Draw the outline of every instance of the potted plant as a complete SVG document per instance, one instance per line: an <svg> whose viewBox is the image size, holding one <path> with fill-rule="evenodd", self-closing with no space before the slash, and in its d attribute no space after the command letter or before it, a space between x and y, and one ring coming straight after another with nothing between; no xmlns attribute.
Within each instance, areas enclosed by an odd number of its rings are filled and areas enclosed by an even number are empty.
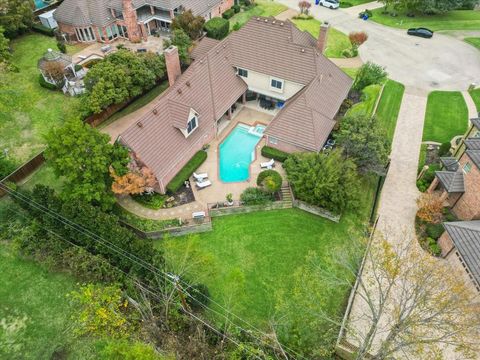
<svg viewBox="0 0 480 360"><path fill-rule="evenodd" d="M233 195L232 193L228 193L226 196L227 204L229 206L233 206L234 202L233 201Z"/></svg>

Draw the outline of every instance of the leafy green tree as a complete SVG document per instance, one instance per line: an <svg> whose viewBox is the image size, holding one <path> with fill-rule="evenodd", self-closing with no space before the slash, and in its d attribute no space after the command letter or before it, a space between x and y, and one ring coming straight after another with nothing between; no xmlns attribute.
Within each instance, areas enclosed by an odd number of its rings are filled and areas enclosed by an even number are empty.
<svg viewBox="0 0 480 360"><path fill-rule="evenodd" d="M220 40L224 38L228 35L230 27L230 25L229 21L220 17L214 17L205 23L204 27L208 37L211 38Z"/></svg>
<svg viewBox="0 0 480 360"><path fill-rule="evenodd" d="M4 30L0 25L0 72L3 70L9 69L11 65L11 61L12 55L10 49L9 43L9 39L4 36Z"/></svg>
<svg viewBox="0 0 480 360"><path fill-rule="evenodd" d="M376 117L368 116L364 114L358 114L345 117L341 122L340 128L336 136L337 140L342 147L346 156L353 159L360 173L375 173L381 175L385 173L385 167L388 161L390 142L387 138L385 131L379 123Z"/></svg>
<svg viewBox="0 0 480 360"><path fill-rule="evenodd" d="M163 47L164 45L164 49L168 48L170 45L174 45L178 48L179 54L180 59L183 64L190 64L189 48L192 46L192 42L188 35L181 29L178 29L173 31L172 35L170 40L164 40Z"/></svg>
<svg viewBox="0 0 480 360"><path fill-rule="evenodd" d="M31 2L23 0L0 0L0 27L3 27L5 31L4 36L11 39L26 32L31 26L33 22L33 11Z"/></svg>
<svg viewBox="0 0 480 360"><path fill-rule="evenodd" d="M125 174L129 159L128 150L118 145L109 145L109 136L100 132L79 120L70 120L61 127L53 128L46 136L48 147L45 152L45 157L53 168L57 176L62 177L64 181L62 197L69 200L80 199L89 203L100 206L104 209L110 209L115 201L111 188L112 181L109 171L110 166L114 166L117 173Z"/></svg>
<svg viewBox="0 0 480 360"><path fill-rule="evenodd" d="M375 64L371 62L366 62L368 63L363 64L359 70L354 81L352 88L357 91L361 91L367 86L374 84L379 84L384 81L387 77L387 73L384 68L379 65Z"/></svg>
<svg viewBox="0 0 480 360"><path fill-rule="evenodd" d="M15 170L16 166L14 162L14 161L7 157L2 153L0 151L0 180L1 180L7 176Z"/></svg>
<svg viewBox="0 0 480 360"><path fill-rule="evenodd" d="M201 37L203 31L203 27L205 23L205 18L199 15L194 17L192 10L187 10L182 13L174 18L171 26L173 30L182 30L188 35L190 39L195 40Z"/></svg>
<svg viewBox="0 0 480 360"><path fill-rule="evenodd" d="M360 183L356 170L356 164L350 159L343 157L341 150L337 149L328 154L322 153L301 153L293 154L285 161L283 165L287 173L287 177L293 188L296 197L301 200L314 205L319 206L336 213L340 213L348 209L352 209L357 208Z"/></svg>

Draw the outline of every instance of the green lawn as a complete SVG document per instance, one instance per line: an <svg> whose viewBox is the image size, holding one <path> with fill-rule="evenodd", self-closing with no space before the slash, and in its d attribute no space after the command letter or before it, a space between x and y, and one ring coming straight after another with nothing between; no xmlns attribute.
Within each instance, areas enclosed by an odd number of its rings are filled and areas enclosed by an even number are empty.
<svg viewBox="0 0 480 360"><path fill-rule="evenodd" d="M385 85L378 105L376 115L379 121L384 127L387 133L387 136L392 142L394 134L401 103L402 102L403 94L405 89L404 85L393 80L388 80Z"/></svg>
<svg viewBox="0 0 480 360"><path fill-rule="evenodd" d="M144 95L135 101L131 103L126 107L120 111L115 113L107 120L98 126L99 129L101 129L112 123L120 118L125 116L139 109L147 104L153 100L162 93L170 86L167 80L163 82L156 86Z"/></svg>
<svg viewBox="0 0 480 360"><path fill-rule="evenodd" d="M341 68L347 75L353 79L355 79L356 76L359 70L359 68Z"/></svg>
<svg viewBox="0 0 480 360"><path fill-rule="evenodd" d="M325 51L325 56L333 58L341 58L344 56L342 54L344 50L350 48L351 44L347 35L334 28L330 27L329 32L328 30L327 45ZM321 22L316 19L305 20L299 19L293 19L293 21L300 30L307 31L315 38L318 38Z"/></svg>
<svg viewBox="0 0 480 360"><path fill-rule="evenodd" d="M330 250L337 248L346 249L351 241L358 239L370 214L375 184L373 180L364 183L367 190L362 195L362 211L357 214L350 213L343 216L338 224L297 209L276 210L213 218L213 231L188 237L172 238L157 241L156 246L164 250L168 264L179 274L185 268L188 279L206 284L214 300L257 327L267 328L267 324L274 314L279 318L283 316L296 316L279 310L279 304L290 301L294 284L294 273L305 264L305 257L315 251L324 261L328 261ZM322 283L324 292L331 294L325 311L332 315L338 315L343 311L344 301L348 295L348 290ZM332 267L333 272L339 271L338 267Z"/></svg>
<svg viewBox="0 0 480 360"><path fill-rule="evenodd" d="M480 37L467 37L469 38L465 38L464 41L470 44L480 50Z"/></svg>
<svg viewBox="0 0 480 360"><path fill-rule="evenodd" d="M383 8L373 10L373 14L372 21L388 26L405 29L413 27L426 27L434 31L443 30L476 30L480 29L480 11L468 10L457 10L448 12L444 14L430 15L416 14L416 16L412 18L406 16L405 12L401 11L398 12L398 16L394 17L388 14L382 14Z"/></svg>
<svg viewBox="0 0 480 360"><path fill-rule="evenodd" d="M363 113L363 114L372 115L375 109L375 106L382 87L383 85L375 84L367 86L363 89L362 94L362 101L354 105L347 111L346 115L355 115Z"/></svg>
<svg viewBox="0 0 480 360"><path fill-rule="evenodd" d="M373 1L371 0L344 0L346 1L341 0L340 3L340 7L342 8L346 8L363 4L368 3Z"/></svg>
<svg viewBox="0 0 480 360"><path fill-rule="evenodd" d="M13 63L19 67L19 73L12 72L0 75L0 150L7 149L11 157L19 164L27 160L44 148L43 136L52 126L62 123L67 116L72 112L72 108L77 104L78 100L67 96L60 92L52 91L41 87L38 82L39 73L37 69L37 60L50 48L56 48L56 42L54 38L38 34L28 34L12 41L13 55ZM75 47L69 47L70 51L75 50Z"/></svg>
<svg viewBox="0 0 480 360"><path fill-rule="evenodd" d="M419 156L419 160L417 173L419 174L420 172L423 168L425 164L427 152L427 149L428 145L426 144L422 144L421 147Z"/></svg>
<svg viewBox="0 0 480 360"><path fill-rule="evenodd" d="M480 88L478 88L469 92L473 100L476 105L477 110L480 114Z"/></svg>
<svg viewBox="0 0 480 360"><path fill-rule="evenodd" d="M423 141L433 141L441 143L448 142L456 135L463 135L467 129L468 123L468 109L461 92L434 91L429 94L428 99L423 132Z"/></svg>
<svg viewBox="0 0 480 360"><path fill-rule="evenodd" d="M18 258L8 244L0 242L0 261L1 265L0 278L0 319L12 324L22 324L17 329L13 328L11 333L0 332L0 358L21 359L51 359L53 351L63 348L81 348L88 352L85 347L89 342L81 340L75 341L71 334L71 318L75 310L68 301L67 294L76 289L76 282L74 278L63 274L50 272L33 262ZM82 355L82 360L88 357Z"/></svg>
<svg viewBox="0 0 480 360"><path fill-rule="evenodd" d="M236 14L231 18L229 19L230 23L230 29L232 30L233 26L238 22L242 27L252 16L265 16L263 17L275 16L279 14L288 9L288 7L284 5L271 1L259 1L255 1L256 6L246 11L240 12Z"/></svg>
<svg viewBox="0 0 480 360"><path fill-rule="evenodd" d="M47 163L44 164L27 178L24 181L21 185L22 188L26 190L32 190L36 184L40 184L48 186L52 188L57 191L60 191L63 183L62 178L57 178L52 168Z"/></svg>

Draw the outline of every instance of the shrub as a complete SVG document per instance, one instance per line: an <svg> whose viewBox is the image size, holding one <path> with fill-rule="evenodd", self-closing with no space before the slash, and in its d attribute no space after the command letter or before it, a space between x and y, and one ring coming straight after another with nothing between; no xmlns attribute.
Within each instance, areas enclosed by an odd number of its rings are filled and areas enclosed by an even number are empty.
<svg viewBox="0 0 480 360"><path fill-rule="evenodd" d="M136 194L132 196L133 199L140 204L148 208L156 210L162 208L165 203L167 196L162 194L154 193L148 194L150 193L145 193L141 194Z"/></svg>
<svg viewBox="0 0 480 360"><path fill-rule="evenodd" d="M103 60L101 59L93 59L84 64L84 68L85 67L88 69L92 68L92 67L98 63L99 63Z"/></svg>
<svg viewBox="0 0 480 360"><path fill-rule="evenodd" d="M446 143L442 143L438 151L438 155L441 157L448 155L450 152L451 145L450 142L444 142Z"/></svg>
<svg viewBox="0 0 480 360"><path fill-rule="evenodd" d="M209 305L209 300L210 294L208 289L206 285L199 283L201 284L195 284L190 287L188 291L191 296L187 298L187 302L190 307L195 311L202 310Z"/></svg>
<svg viewBox="0 0 480 360"><path fill-rule="evenodd" d="M229 25L230 27L229 21L223 18L217 17L215 17L210 20L206 22L204 28L207 33L207 37L220 40L227 36L229 32Z"/></svg>
<svg viewBox="0 0 480 360"><path fill-rule="evenodd" d="M32 26L32 30L39 33L52 37L55 35L53 29L50 29L40 24L33 24Z"/></svg>
<svg viewBox="0 0 480 360"><path fill-rule="evenodd" d="M417 180L417 187L421 192L425 192L429 187L435 177L435 172L439 170L440 170L440 165L435 163L434 164L430 164L428 169L425 172L421 179Z"/></svg>
<svg viewBox="0 0 480 360"><path fill-rule="evenodd" d="M4 178L12 173L16 168L16 166L14 162L3 154L3 152L0 152L0 180L4 179Z"/></svg>
<svg viewBox="0 0 480 360"><path fill-rule="evenodd" d="M82 70L83 68L83 66L78 64L77 63L74 67L74 70L77 72Z"/></svg>
<svg viewBox="0 0 480 360"><path fill-rule="evenodd" d="M225 11L222 15L223 18L228 20L229 19L235 15L235 13L233 9L229 9Z"/></svg>
<svg viewBox="0 0 480 360"><path fill-rule="evenodd" d="M428 237L429 237L435 240L438 240L443 233L444 232L444 228L442 224L441 223L439 224L428 223L427 225L426 223L425 231Z"/></svg>
<svg viewBox="0 0 480 360"><path fill-rule="evenodd" d="M282 151L268 146L264 146L261 150L261 154L265 157L270 159L273 158L273 159L278 161L283 162L291 155L287 153Z"/></svg>
<svg viewBox="0 0 480 360"><path fill-rule="evenodd" d="M359 91L363 90L366 87L373 84L379 84L383 82L386 78L387 74L383 67L379 65L375 64L371 62L367 62L366 64L362 65L357 74L353 84L353 89Z"/></svg>
<svg viewBox="0 0 480 360"><path fill-rule="evenodd" d="M358 54L358 50L356 53L353 48L347 48L342 51L342 56L345 58L352 58L356 56L355 54Z"/></svg>
<svg viewBox="0 0 480 360"><path fill-rule="evenodd" d="M240 5L236 5L232 6L232 8L234 11L234 13L239 13L241 9Z"/></svg>
<svg viewBox="0 0 480 360"><path fill-rule="evenodd" d="M50 83L45 80L42 74L39 74L38 80L40 85L41 86L47 89L52 90L58 90L58 87L55 85Z"/></svg>
<svg viewBox="0 0 480 360"><path fill-rule="evenodd" d="M174 193L178 191L184 183L193 173L207 158L207 154L205 151L199 150L189 161L169 183L166 188L170 193Z"/></svg>
<svg viewBox="0 0 480 360"><path fill-rule="evenodd" d="M251 187L249 187L243 191L240 197L241 202L245 205L261 205L266 204L272 201L273 200L271 194L269 194L265 192L259 188Z"/></svg>
<svg viewBox="0 0 480 360"><path fill-rule="evenodd" d="M352 45L357 47L361 45L366 41L367 41L368 37L367 33L363 31L359 31L361 32L350 32L349 37L349 39Z"/></svg>
<svg viewBox="0 0 480 360"><path fill-rule="evenodd" d="M57 41L57 47L59 50L61 52L65 54L67 53L67 48L64 42L61 41Z"/></svg>
<svg viewBox="0 0 480 360"><path fill-rule="evenodd" d="M261 172L260 172L257 178L257 185L259 186L263 186L265 190L271 193L279 191L282 185L282 178L280 174L276 171L274 170L265 170Z"/></svg>
<svg viewBox="0 0 480 360"><path fill-rule="evenodd" d="M440 256L441 254L441 249L437 242L433 239L429 237L426 240L428 247L428 248L432 254L436 256Z"/></svg>
<svg viewBox="0 0 480 360"><path fill-rule="evenodd" d="M430 194L426 193L421 196L417 201L418 208L417 215L421 220L427 223L433 223L438 224L442 221L443 217L443 201L440 196L434 194Z"/></svg>

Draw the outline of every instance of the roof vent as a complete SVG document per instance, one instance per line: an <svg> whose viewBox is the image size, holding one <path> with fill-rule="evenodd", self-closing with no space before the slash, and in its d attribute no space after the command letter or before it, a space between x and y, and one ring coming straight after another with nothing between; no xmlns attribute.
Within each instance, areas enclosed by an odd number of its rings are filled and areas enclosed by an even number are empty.
<svg viewBox="0 0 480 360"><path fill-rule="evenodd" d="M275 24L277 22L274 20L273 19L272 24Z"/></svg>
<svg viewBox="0 0 480 360"><path fill-rule="evenodd" d="M304 47L303 49L302 47L301 52L304 53L305 51Z"/></svg>
<svg viewBox="0 0 480 360"><path fill-rule="evenodd" d="M182 90L179 88L178 90L177 88L177 93L180 94L182 94Z"/></svg>
<svg viewBox="0 0 480 360"><path fill-rule="evenodd" d="M136 125L140 128L143 128L143 124L139 121L139 123L138 121Z"/></svg>
<svg viewBox="0 0 480 360"><path fill-rule="evenodd" d="M263 20L265 21L266 24L268 21L268 19Z"/></svg>
<svg viewBox="0 0 480 360"><path fill-rule="evenodd" d="M258 17L255 19L258 21L261 19Z"/></svg>
<svg viewBox="0 0 480 360"><path fill-rule="evenodd" d="M187 87L190 87L191 85L190 81L187 81L186 84Z"/></svg>
<svg viewBox="0 0 480 360"><path fill-rule="evenodd" d="M281 21L280 26L284 26L284 23L282 22Z"/></svg>
<svg viewBox="0 0 480 360"><path fill-rule="evenodd" d="M158 111L157 109L153 109L153 111L152 111L154 115L157 115Z"/></svg>
<svg viewBox="0 0 480 360"><path fill-rule="evenodd" d="M226 48L226 46L227 45L223 44L223 48Z"/></svg>

